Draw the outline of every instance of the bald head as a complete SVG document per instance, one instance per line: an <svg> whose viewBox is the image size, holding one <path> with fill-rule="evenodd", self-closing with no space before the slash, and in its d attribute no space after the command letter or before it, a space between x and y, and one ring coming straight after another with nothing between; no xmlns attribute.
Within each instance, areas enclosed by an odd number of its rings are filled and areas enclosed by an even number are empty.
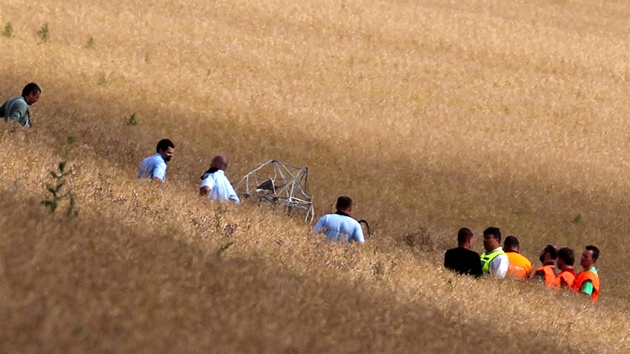
<svg viewBox="0 0 630 354"><path fill-rule="evenodd" d="M211 163L211 167L215 167L221 170L225 170L228 166L228 161L229 163L227 156L223 155L217 155L212 159Z"/></svg>

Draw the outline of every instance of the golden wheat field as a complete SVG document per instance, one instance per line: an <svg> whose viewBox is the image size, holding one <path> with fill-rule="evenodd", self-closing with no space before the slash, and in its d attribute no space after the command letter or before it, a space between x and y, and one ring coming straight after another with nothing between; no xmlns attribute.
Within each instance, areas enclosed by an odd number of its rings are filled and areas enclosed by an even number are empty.
<svg viewBox="0 0 630 354"><path fill-rule="evenodd" d="M171 0L110 2L89 0L0 1L0 101L19 95L23 85L34 80L44 89L40 101L30 108L36 133L23 133L3 124L0 139L0 353L113 352L228 353L387 352L532 352L629 352L630 254L624 249L630 223L630 3L625 0L404 1L322 0L225 1ZM234 184L257 164L274 159L309 168L309 187L318 217L330 211L339 194L355 199L355 218L368 220L374 235L362 246L333 244L310 232L312 225L262 205L244 203L240 206L206 203L198 198L199 177L217 152L231 157L227 174ZM520 238L522 253L537 262L539 252L548 242L580 253L587 243L600 247L601 296L596 304L572 294L508 280L462 278L442 269L443 251L456 245L456 230L466 225L476 233L474 250L482 252L481 231L491 225ZM176 145L164 189L135 179L140 160L154 153L156 142L169 137ZM45 186L60 161L68 161L67 189L74 195L78 218L63 215L68 202L54 214L40 203L49 196Z"/></svg>

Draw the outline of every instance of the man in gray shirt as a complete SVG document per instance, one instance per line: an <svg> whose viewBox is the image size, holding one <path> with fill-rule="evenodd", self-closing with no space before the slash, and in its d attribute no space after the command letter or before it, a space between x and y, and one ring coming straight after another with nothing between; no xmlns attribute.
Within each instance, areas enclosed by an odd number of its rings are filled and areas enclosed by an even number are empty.
<svg viewBox="0 0 630 354"><path fill-rule="evenodd" d="M29 106L35 103L39 100L41 93L41 88L35 83L29 83L23 88L21 96L12 98L3 103L0 107L0 117L3 117L7 121L14 122L20 124L23 128L28 130L32 128L28 106Z"/></svg>

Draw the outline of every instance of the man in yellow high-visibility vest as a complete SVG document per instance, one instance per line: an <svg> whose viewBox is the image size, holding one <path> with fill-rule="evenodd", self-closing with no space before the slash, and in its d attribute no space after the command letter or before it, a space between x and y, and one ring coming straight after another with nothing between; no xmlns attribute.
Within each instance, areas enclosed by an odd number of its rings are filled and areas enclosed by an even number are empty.
<svg viewBox="0 0 630 354"><path fill-rule="evenodd" d="M504 278L507 273L509 265L509 260L507 256L500 245L501 243L501 233L499 228L493 227L488 227L483 233L483 242L486 252L481 255L481 261L483 273L488 274L500 278Z"/></svg>

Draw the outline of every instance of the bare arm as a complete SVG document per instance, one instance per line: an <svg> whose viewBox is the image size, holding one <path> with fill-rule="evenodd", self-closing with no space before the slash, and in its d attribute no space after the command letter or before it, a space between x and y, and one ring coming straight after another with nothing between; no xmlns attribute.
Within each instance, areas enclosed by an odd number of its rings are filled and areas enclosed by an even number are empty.
<svg viewBox="0 0 630 354"><path fill-rule="evenodd" d="M200 196L204 197L208 196L211 190L211 188L207 186L205 186L200 188Z"/></svg>

